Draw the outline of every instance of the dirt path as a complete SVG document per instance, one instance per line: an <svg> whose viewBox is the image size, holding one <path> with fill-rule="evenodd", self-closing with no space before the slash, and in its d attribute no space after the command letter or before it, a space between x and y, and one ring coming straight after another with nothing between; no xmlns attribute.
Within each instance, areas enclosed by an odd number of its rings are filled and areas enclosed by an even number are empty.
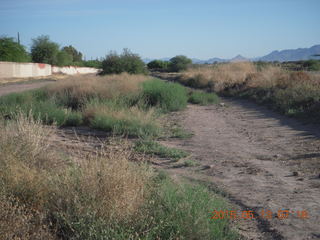
<svg viewBox="0 0 320 240"><path fill-rule="evenodd" d="M201 166L192 168L173 168L164 162L162 167L165 167L174 174L211 183L223 189L231 200L243 210L252 210L257 219L253 220L242 220L242 233L250 239L288 239L292 240L313 239L320 239L320 139L320 127L309 125L303 125L296 121L272 112L263 107L244 101L223 99L225 106L213 106L207 107L191 105L183 112L173 114L171 117L186 129L190 129L195 135L190 139L166 141L164 144L189 151ZM289 211L289 217L281 220L278 216L279 210ZM269 209L272 213L271 219L261 213ZM302 214L308 213L308 218ZM239 212L240 217L243 212Z"/></svg>
<svg viewBox="0 0 320 240"><path fill-rule="evenodd" d="M12 93L27 91L28 90L40 88L45 86L46 85L55 82L52 80L42 80L44 81L25 83L15 83L7 85L1 86L0 87L0 96L3 96Z"/></svg>

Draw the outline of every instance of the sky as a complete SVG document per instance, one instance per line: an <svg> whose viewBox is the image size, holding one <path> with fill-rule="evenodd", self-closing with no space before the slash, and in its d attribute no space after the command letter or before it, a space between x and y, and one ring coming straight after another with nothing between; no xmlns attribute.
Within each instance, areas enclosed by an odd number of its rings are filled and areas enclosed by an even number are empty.
<svg viewBox="0 0 320 240"><path fill-rule="evenodd" d="M274 50L292 49L310 47L320 43L320 0L103 0L0 0L0 36L16 37L19 31L21 43L29 49L33 39L41 35L49 35L51 40L58 43L61 47L71 45L84 54L86 60L103 57L111 51L121 52L123 48L127 48L145 58L158 58L171 57L182 54L192 58L206 59L214 57L231 58L239 54L248 57L257 57L265 55Z"/></svg>

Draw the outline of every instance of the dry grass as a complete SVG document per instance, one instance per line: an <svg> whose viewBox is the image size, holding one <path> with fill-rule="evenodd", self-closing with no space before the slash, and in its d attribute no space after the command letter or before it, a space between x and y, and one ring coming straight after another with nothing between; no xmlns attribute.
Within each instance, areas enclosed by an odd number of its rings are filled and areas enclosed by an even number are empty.
<svg viewBox="0 0 320 240"><path fill-rule="evenodd" d="M230 86L236 83L243 83L245 80L247 75L255 72L255 67L251 63L247 62L241 62L237 63L223 64L213 67L209 67L191 68L184 72L181 77L181 81L186 84L190 79L194 79L201 87L206 87L208 86L214 88L211 90L219 91L228 86Z"/></svg>
<svg viewBox="0 0 320 240"><path fill-rule="evenodd" d="M50 240L53 239L57 239L50 232L48 228L45 224L43 217L41 214L33 212L29 210L22 205L19 205L15 199L0 194L0 233L1 239L20 240L41 240L46 239Z"/></svg>
<svg viewBox="0 0 320 240"><path fill-rule="evenodd" d="M76 164L71 164L59 154L51 149L46 140L55 131L43 126L36 121L21 115L15 123L2 124L0 139L0 197L7 200L0 204L1 213L8 217L8 221L0 221L0 230L7 234L11 232L13 222L16 218L20 219L15 226L15 232L31 231L32 234L47 234L46 227L42 228L43 222L39 220L39 226L30 220L34 218L33 213L37 213L35 217L45 216L47 223L54 222L58 232L64 231L85 216L89 214L106 222L113 221L119 221L134 214L144 202L146 196L145 187L152 173L146 168L129 162L131 153L129 148L122 151L100 150L98 154L83 156L83 159ZM43 235L38 239L51 239ZM37 228L37 230L29 230L30 227ZM15 200L11 204L10 199ZM26 237L20 239L30 239Z"/></svg>
<svg viewBox="0 0 320 240"><path fill-rule="evenodd" d="M97 76L90 75L84 76L74 76L67 79L62 80L48 86L46 90L50 96L57 96L57 98L69 100L68 102L72 102L75 104L80 104L87 100L91 98L110 99L138 92L141 88L141 83L149 79L149 77L142 75L132 75L125 73L119 75ZM78 107L76 106L70 106L73 107Z"/></svg>
<svg viewBox="0 0 320 240"><path fill-rule="evenodd" d="M298 72L286 70L278 66L267 65L263 67L258 68L252 63L247 62L245 63L239 63L221 64L214 66L208 66L197 69L191 69L183 73L179 80L185 84L193 87L204 88L229 96L238 96L250 98L258 102L267 104L273 108L287 115L300 117L315 121L320 120L320 74L305 72Z"/></svg>
<svg viewBox="0 0 320 240"><path fill-rule="evenodd" d="M235 63L222 64L215 66L211 66L195 68L191 68L184 72L180 78L180 81L186 84L192 80L196 82L200 87L207 87L216 92L221 92L229 88L237 86L244 85L248 88L267 88L278 87L282 88L287 87L292 87L298 84L302 85L306 84L318 87L320 80L320 76L315 74L311 74L304 72L292 72L284 69L278 66L274 66L268 65L260 70L258 70L254 64L249 62L239 62Z"/></svg>

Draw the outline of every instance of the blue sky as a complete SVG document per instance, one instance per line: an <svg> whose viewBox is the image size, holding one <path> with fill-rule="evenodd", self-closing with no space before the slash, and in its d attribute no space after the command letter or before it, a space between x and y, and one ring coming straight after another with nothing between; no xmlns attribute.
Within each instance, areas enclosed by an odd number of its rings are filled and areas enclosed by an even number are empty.
<svg viewBox="0 0 320 240"><path fill-rule="evenodd" d="M0 0L0 35L15 37L20 31L21 42L29 48L31 44L31 39L41 35L49 35L51 39L62 46L73 45L85 55L87 59L105 56L111 49L120 52L124 48L128 48L144 57L155 58L170 57L180 54L202 59L214 57L231 58L238 54L248 57L255 57L264 55L274 50L278 50L312 46L320 43L320 0L191 0L65 0Z"/></svg>

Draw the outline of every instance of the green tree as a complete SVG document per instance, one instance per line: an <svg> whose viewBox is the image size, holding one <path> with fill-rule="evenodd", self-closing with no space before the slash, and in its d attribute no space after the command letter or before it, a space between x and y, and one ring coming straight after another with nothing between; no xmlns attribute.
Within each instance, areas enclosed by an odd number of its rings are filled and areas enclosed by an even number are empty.
<svg viewBox="0 0 320 240"><path fill-rule="evenodd" d="M154 60L150 62L147 65L150 70L167 70L169 65L169 62L167 61L158 60Z"/></svg>
<svg viewBox="0 0 320 240"><path fill-rule="evenodd" d="M72 56L72 62L81 62L82 60L82 56L83 56L81 52L76 50L72 45L68 45L70 46L66 46L61 49L66 52L70 55Z"/></svg>
<svg viewBox="0 0 320 240"><path fill-rule="evenodd" d="M46 63L54 65L58 64L58 60L59 46L57 43L50 41L50 40L49 36L43 35L35 39L32 39L31 53L32 59L33 62L44 63Z"/></svg>
<svg viewBox="0 0 320 240"><path fill-rule="evenodd" d="M102 62L102 70L101 74L118 74L123 72L127 72L131 74L145 74L147 71L144 63L141 59L139 55L132 53L128 49L124 49L122 54L120 55L119 55L115 52L110 52Z"/></svg>
<svg viewBox="0 0 320 240"><path fill-rule="evenodd" d="M62 50L58 52L57 57L57 65L60 66L67 66L72 65L73 61L72 60L72 56L67 52L63 50Z"/></svg>
<svg viewBox="0 0 320 240"><path fill-rule="evenodd" d="M178 55L170 59L170 70L174 72L178 72L181 71L186 70L188 66L192 63L192 60L188 58L187 57L182 55Z"/></svg>
<svg viewBox="0 0 320 240"><path fill-rule="evenodd" d="M16 42L15 42L13 38L6 37L2 37L1 39L0 37L0 61L22 62L26 62L30 61L30 57L26 50L24 46Z"/></svg>

